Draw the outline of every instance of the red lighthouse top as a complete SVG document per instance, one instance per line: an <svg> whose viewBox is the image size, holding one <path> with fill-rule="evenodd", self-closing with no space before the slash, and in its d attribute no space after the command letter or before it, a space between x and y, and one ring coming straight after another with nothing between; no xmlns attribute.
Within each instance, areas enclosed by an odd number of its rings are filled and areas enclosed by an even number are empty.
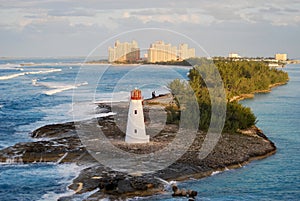
<svg viewBox="0 0 300 201"><path fill-rule="evenodd" d="M131 100L142 100L141 91L142 90L136 89L135 89L131 91Z"/></svg>

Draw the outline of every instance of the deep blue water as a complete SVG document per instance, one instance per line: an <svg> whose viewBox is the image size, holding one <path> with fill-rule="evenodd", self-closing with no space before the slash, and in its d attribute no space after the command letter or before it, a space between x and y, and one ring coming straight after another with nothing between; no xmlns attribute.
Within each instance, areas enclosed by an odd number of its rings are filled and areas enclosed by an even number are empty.
<svg viewBox="0 0 300 201"><path fill-rule="evenodd" d="M156 90L157 94L162 93L166 93L166 84L176 78L185 79L189 68L183 67L168 67L162 68L159 66L120 66L94 65L81 66L77 63L84 61L84 59L58 58L51 59L47 58L43 59L37 59L33 58L27 59L0 59L0 149L13 145L19 142L34 141L29 136L30 132L39 127L44 125L63 122L72 121L73 117L72 113L73 95L76 97L76 103L82 104L79 118L89 118L93 117L96 106L94 102L105 100L128 100L129 91L136 87L141 88L145 98L150 97L153 90ZM56 165L55 163L45 164L33 164L27 165L17 164L9 164L14 161L12 159L5 164L0 164L0 200L56 200L59 196L72 193L72 191L67 191L67 187L79 172L81 168L72 164ZM23 66L19 63L28 64Z"/></svg>
<svg viewBox="0 0 300 201"><path fill-rule="evenodd" d="M73 121L72 110L73 90L82 99L83 109L82 113L95 106L92 102L102 100L126 100L128 96L128 91L135 87L141 88L145 98L149 97L154 89L158 93L166 92L165 84L176 78L186 78L187 68L183 67L137 66L117 66L108 68L104 65L79 67L80 65L69 63L82 61L82 59L34 59L28 59L0 60L0 145L1 149L19 142L33 141L27 136L30 132L39 127L48 124L69 121ZM300 65L289 65L285 70L289 73L290 81L287 85L273 89L270 94L257 94L254 99L241 101L247 106L251 107L258 119L258 125L264 132L276 145L278 150L275 155L263 160L253 162L242 168L223 172L204 179L180 183L178 185L185 188L197 190L199 200L300 200L300 158L299 154L300 146L300 87ZM58 165L53 164L34 164L28 165L0 164L0 200L56 200L59 196L73 193L67 190L67 186L78 173L81 168L71 164ZM149 197L145 200L181 200L172 198L170 194ZM19 63L49 63L46 65L20 66ZM93 93L92 99L88 95Z"/></svg>

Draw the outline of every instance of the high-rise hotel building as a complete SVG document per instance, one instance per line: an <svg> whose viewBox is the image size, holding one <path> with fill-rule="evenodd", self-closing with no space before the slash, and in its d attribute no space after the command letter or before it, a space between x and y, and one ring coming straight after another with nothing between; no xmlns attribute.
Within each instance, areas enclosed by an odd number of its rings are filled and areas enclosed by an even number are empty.
<svg viewBox="0 0 300 201"><path fill-rule="evenodd" d="M117 40L114 45L114 47L109 47L108 50L108 61L111 62L131 62L138 61L140 58L140 50L137 42L133 40L131 43L126 42L122 43L118 40Z"/></svg>
<svg viewBox="0 0 300 201"><path fill-rule="evenodd" d="M184 60L190 58L195 57L195 48L190 48L189 49L188 44L179 44L178 53L178 59L180 60Z"/></svg>
<svg viewBox="0 0 300 201"><path fill-rule="evenodd" d="M166 44L162 41L156 41L155 43L151 44L149 49L148 50L148 62L154 63L157 62L161 62L183 60L188 58L195 57L195 49L193 48L188 48L188 44L180 44L178 50L176 46L172 46L171 44Z"/></svg>
<svg viewBox="0 0 300 201"><path fill-rule="evenodd" d="M155 62L170 61L174 60L175 62L177 59L177 47L170 44L166 44L162 41L156 41L155 43L151 44L149 49L148 50L148 62L155 63Z"/></svg>
<svg viewBox="0 0 300 201"><path fill-rule="evenodd" d="M181 44L177 47L173 46L169 43L164 43L164 41L157 41L152 43L147 51L147 61L151 63L159 62L176 61L181 61L190 58L195 57L195 48L189 48L187 44ZM117 62L135 62L140 60L140 50L137 42L133 40L131 43L127 42L122 43L118 40L114 43L114 47L108 47L108 60L110 63Z"/></svg>

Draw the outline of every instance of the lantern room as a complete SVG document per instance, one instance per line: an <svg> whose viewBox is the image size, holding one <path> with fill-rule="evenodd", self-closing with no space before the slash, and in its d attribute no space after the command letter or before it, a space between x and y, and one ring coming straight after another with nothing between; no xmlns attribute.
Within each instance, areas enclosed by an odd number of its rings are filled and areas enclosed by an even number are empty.
<svg viewBox="0 0 300 201"><path fill-rule="evenodd" d="M131 91L131 100L142 100L141 90L137 89L135 89Z"/></svg>

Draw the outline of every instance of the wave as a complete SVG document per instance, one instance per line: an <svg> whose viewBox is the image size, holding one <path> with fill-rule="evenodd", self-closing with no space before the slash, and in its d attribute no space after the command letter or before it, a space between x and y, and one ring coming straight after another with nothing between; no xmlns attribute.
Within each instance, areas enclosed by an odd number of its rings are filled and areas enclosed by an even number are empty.
<svg viewBox="0 0 300 201"><path fill-rule="evenodd" d="M63 70L61 69L51 69L49 70L39 71L25 72L13 74L4 76L0 76L0 80L7 80L12 79L17 77L26 75L41 74L45 74L55 72L59 72Z"/></svg>
<svg viewBox="0 0 300 201"><path fill-rule="evenodd" d="M212 172L211 175L211 176L219 174L226 171L227 171L231 170L229 169L226 167L225 166L224 170L219 171L217 170Z"/></svg>
<svg viewBox="0 0 300 201"><path fill-rule="evenodd" d="M73 103L72 108L70 112L72 116L74 121L83 121L90 120L94 118L98 118L112 116L117 115L115 114L117 113L103 110L97 110L99 109L98 104L96 104L92 102L75 102L77 103Z"/></svg>
<svg viewBox="0 0 300 201"><path fill-rule="evenodd" d="M25 75L25 73L18 73L14 74L5 76L0 76L0 80L6 80L21 76Z"/></svg>
<svg viewBox="0 0 300 201"><path fill-rule="evenodd" d="M82 170L89 167L89 165L85 165L79 166L76 164L61 164L54 166L52 170L48 172L51 173L51 171L55 171L57 176L61 174L62 180L57 184L62 184L66 186L70 184L74 178L78 177L81 171ZM59 198L63 197L74 196L75 199L71 199L74 200L82 200L89 196L90 194L79 195L75 195L75 191L74 191L70 189L67 189L63 192L57 192L49 191L42 195L40 199L38 200L59 200Z"/></svg>
<svg viewBox="0 0 300 201"><path fill-rule="evenodd" d="M0 65L0 69L8 69L19 68L22 66L20 64L6 63L7 64L2 64Z"/></svg>
<svg viewBox="0 0 300 201"><path fill-rule="evenodd" d="M60 72L63 70L61 69L51 69L50 70L38 71L28 72L24 73L27 75L28 74L45 74L55 72Z"/></svg>
<svg viewBox="0 0 300 201"><path fill-rule="evenodd" d="M213 171L211 174L211 176L221 173L221 171Z"/></svg>
<svg viewBox="0 0 300 201"><path fill-rule="evenodd" d="M37 80L32 80L32 84L36 86L42 85L47 87L49 88L53 88L52 90L44 91L43 93L50 96L51 95L52 95L65 91L77 88L81 86L88 85L88 82L85 82L74 85L54 85L43 83L45 84L39 84L38 85Z"/></svg>

